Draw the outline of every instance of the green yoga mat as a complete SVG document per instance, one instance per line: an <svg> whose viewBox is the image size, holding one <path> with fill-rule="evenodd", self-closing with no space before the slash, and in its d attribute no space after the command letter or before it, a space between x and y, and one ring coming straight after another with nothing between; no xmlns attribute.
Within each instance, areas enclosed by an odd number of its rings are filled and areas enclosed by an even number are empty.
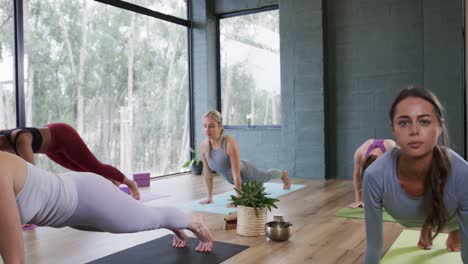
<svg viewBox="0 0 468 264"><path fill-rule="evenodd" d="M445 242L447 238L448 234L439 234L435 239L431 250L422 250L417 247L417 243L419 240L420 231L410 230L403 230L400 235L382 259L380 263L383 264L397 264L401 263L422 264L453 264L462 263L461 255L460 252L448 252L446 249Z"/></svg>
<svg viewBox="0 0 468 264"><path fill-rule="evenodd" d="M339 217L350 218L357 218L364 219L365 217L364 208L354 208L356 209L346 207L341 209L335 213L335 216ZM388 214L384 209L383 212L383 221L390 222L395 222L394 218Z"/></svg>

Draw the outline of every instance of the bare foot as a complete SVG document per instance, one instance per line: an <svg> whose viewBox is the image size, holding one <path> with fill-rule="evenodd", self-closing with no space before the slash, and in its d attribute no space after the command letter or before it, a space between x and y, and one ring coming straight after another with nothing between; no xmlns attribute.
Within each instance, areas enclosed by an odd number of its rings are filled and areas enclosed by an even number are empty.
<svg viewBox="0 0 468 264"><path fill-rule="evenodd" d="M140 199L140 194L138 188L138 187L135 181L129 179L125 179L124 182L129 188L131 196L135 199L138 200Z"/></svg>
<svg viewBox="0 0 468 264"><path fill-rule="evenodd" d="M425 231L424 229L421 229L420 233L420 237L417 245L419 249L430 250L432 247L432 240L431 242L432 235L432 231L430 230ZM424 233L427 232L426 237L424 237Z"/></svg>
<svg viewBox="0 0 468 264"><path fill-rule="evenodd" d="M448 237L446 241L446 247L449 252L460 252L461 250L461 245L460 232L457 228L457 230L450 231Z"/></svg>
<svg viewBox="0 0 468 264"><path fill-rule="evenodd" d="M195 248L196 251L207 252L208 252L212 251L213 245L213 240L211 232L205 224L203 217L201 214L194 214L189 221L187 228L188 229L194 233L195 235L200 241L199 245Z"/></svg>
<svg viewBox="0 0 468 264"><path fill-rule="evenodd" d="M362 201L358 202L354 202L348 205L347 207L355 209L360 207L363 208L364 208L364 205Z"/></svg>
<svg viewBox="0 0 468 264"><path fill-rule="evenodd" d="M182 248L185 247L188 240L188 237L183 230L173 230L174 234L173 241L173 246L178 248Z"/></svg>
<svg viewBox="0 0 468 264"><path fill-rule="evenodd" d="M282 171L282 175L281 179L283 182L283 189L288 190L286 189L290 189L291 183L290 179L288 175L288 172L285 170Z"/></svg>

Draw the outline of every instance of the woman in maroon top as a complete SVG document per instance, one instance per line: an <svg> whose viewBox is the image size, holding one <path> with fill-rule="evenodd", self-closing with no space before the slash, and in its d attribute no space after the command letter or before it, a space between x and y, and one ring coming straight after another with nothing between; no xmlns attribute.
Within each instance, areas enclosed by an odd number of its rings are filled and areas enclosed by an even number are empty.
<svg viewBox="0 0 468 264"><path fill-rule="evenodd" d="M102 176L110 180L117 185L124 183L129 187L132 197L139 199L140 195L136 183L132 180L126 177L123 173L113 166L100 162L89 149L80 136L74 128L64 123L53 123L40 128L26 127L0 131L0 150L12 153L21 157L29 163L35 164L34 153L41 153L46 155L52 160L58 164L72 171L85 172L92 172Z"/></svg>

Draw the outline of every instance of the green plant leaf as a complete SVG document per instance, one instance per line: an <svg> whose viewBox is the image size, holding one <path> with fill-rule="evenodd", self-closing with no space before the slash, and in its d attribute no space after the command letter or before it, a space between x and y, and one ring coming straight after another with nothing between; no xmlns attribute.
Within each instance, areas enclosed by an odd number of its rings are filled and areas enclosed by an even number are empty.
<svg viewBox="0 0 468 264"><path fill-rule="evenodd" d="M234 206L242 206L253 207L258 216L258 209L266 208L271 212L271 207L276 208L275 202L279 202L279 199L273 198L268 197L269 193L266 193L265 188L261 182L243 182L240 189L234 188L239 197L232 195L230 200Z"/></svg>

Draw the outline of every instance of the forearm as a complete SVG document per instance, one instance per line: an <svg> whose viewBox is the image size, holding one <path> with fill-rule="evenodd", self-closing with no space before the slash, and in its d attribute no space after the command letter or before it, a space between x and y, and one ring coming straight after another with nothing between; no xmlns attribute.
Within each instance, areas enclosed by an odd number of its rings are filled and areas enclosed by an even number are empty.
<svg viewBox="0 0 468 264"><path fill-rule="evenodd" d="M0 254L5 264L14 263L24 263L25 261L23 240L21 230L21 223L12 183L7 181L5 175L1 175L0 180L0 235Z"/></svg>
<svg viewBox="0 0 468 264"><path fill-rule="evenodd" d="M32 150L31 146L29 142L19 142L17 146L18 155L26 161L32 164L35 164L34 154Z"/></svg>
<svg viewBox="0 0 468 264"><path fill-rule="evenodd" d="M213 178L212 173L205 170L205 174L204 178L205 186L207 193L207 195L208 199L212 199L213 182Z"/></svg>

